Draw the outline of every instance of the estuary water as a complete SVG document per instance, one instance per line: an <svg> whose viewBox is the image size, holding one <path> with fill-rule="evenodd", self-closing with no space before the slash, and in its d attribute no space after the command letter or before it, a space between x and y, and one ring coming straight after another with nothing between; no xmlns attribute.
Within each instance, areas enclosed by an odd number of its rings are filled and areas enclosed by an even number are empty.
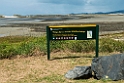
<svg viewBox="0 0 124 83"><path fill-rule="evenodd" d="M45 20L41 18L0 18L0 26L5 26L9 24L22 23L36 22L39 22Z"/></svg>
<svg viewBox="0 0 124 83"><path fill-rule="evenodd" d="M79 16L70 16L60 17L62 16L58 17L54 17L56 16L51 17L49 16L44 16L46 17L36 18L0 18L0 26L4 26L8 24L12 24L21 23L31 23L36 22L34 23L42 22L55 21L63 21L72 20L76 20L81 19ZM83 19L86 18L84 19L89 18L91 17L89 17L84 17Z"/></svg>

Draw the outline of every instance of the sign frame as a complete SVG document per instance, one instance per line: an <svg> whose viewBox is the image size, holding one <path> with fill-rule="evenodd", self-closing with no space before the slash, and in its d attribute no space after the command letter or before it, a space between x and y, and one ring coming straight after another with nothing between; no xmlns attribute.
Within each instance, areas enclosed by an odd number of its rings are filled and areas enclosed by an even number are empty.
<svg viewBox="0 0 124 83"><path fill-rule="evenodd" d="M86 24L82 25L65 25L51 26L47 26L46 28L46 32L47 36L46 34L47 40L47 59L50 60L50 42L51 40L55 41L60 40L88 40L95 39L96 41L96 48L95 50L96 54L95 58L96 57L100 56L98 55L99 49L99 25L93 24ZM69 39L63 39L64 37L67 38ZM61 38L56 38L59 37ZM83 32L84 30L84 34ZM54 37L55 35L55 39ZM70 34L72 35L69 35Z"/></svg>

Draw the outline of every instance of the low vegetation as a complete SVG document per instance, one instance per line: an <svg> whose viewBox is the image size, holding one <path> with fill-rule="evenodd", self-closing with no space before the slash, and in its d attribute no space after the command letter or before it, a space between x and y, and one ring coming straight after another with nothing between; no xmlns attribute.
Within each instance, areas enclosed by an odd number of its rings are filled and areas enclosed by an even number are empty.
<svg viewBox="0 0 124 83"><path fill-rule="evenodd" d="M39 37L26 37L13 36L9 37L6 37L0 38L0 64L0 83L123 83L124 81L122 80L118 81L104 80L97 80L93 78L88 79L72 80L66 79L64 76L67 71L74 68L76 66L87 66L91 65L92 60L95 55L95 40L88 41L86 40L75 41L71 40L65 41L52 41L50 42L51 52L51 59L52 60L48 61L46 56L42 56L45 55L46 55L46 48L47 50L46 42L46 38L45 36ZM124 51L124 43L123 41L119 41L112 39L116 36L114 33L114 36L107 35L106 37L100 37L99 45L99 49L100 53L99 54L100 56L109 55L113 53L114 52L119 52L119 53ZM16 59L12 59L15 57L16 57ZM120 35L118 34L117 34L118 36Z"/></svg>
<svg viewBox="0 0 124 83"><path fill-rule="evenodd" d="M36 52L39 52L41 54L46 55L46 51L47 47L46 42L46 38L45 36L39 37L20 37L14 36L16 37L6 37L0 38L1 42L0 40L0 59L11 58L17 56L17 55L24 56L24 57L36 55ZM67 52L67 51L76 53L80 52L81 53L94 52L95 50L95 40L87 41L89 40L76 40L78 41L73 40L70 40L66 41L51 41L50 44L51 49L50 47L51 52L58 52L62 51ZM124 50L124 42L122 41L117 41L111 38L107 37L105 38L100 38L99 43L99 52L110 52L108 53L115 52L123 52Z"/></svg>

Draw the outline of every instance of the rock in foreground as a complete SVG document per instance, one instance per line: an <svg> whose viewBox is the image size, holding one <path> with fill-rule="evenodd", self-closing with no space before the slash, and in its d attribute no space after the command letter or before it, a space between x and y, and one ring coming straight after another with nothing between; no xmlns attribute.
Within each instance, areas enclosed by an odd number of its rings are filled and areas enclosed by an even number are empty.
<svg viewBox="0 0 124 83"><path fill-rule="evenodd" d="M124 54L114 54L116 55L106 56L105 56L93 59L91 66L92 71L93 71L96 78L99 79L104 79L119 80L124 80Z"/></svg>
<svg viewBox="0 0 124 83"><path fill-rule="evenodd" d="M71 79L87 79L91 77L92 77L92 75L91 66L77 66L73 69L68 71L65 75L66 78Z"/></svg>

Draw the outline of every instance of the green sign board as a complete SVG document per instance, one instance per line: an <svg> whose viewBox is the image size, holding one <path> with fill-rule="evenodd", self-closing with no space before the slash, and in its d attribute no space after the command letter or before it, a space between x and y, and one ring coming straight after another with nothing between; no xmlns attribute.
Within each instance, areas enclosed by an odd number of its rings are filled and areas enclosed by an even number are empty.
<svg viewBox="0 0 124 83"><path fill-rule="evenodd" d="M53 41L62 40L85 40L96 39L96 57L98 57L98 50L99 36L99 26L94 24L90 24L90 25L88 24L84 24L86 25L68 25L54 26L48 26L46 27L47 33L47 58L49 61L50 57L50 40L55 40Z"/></svg>

